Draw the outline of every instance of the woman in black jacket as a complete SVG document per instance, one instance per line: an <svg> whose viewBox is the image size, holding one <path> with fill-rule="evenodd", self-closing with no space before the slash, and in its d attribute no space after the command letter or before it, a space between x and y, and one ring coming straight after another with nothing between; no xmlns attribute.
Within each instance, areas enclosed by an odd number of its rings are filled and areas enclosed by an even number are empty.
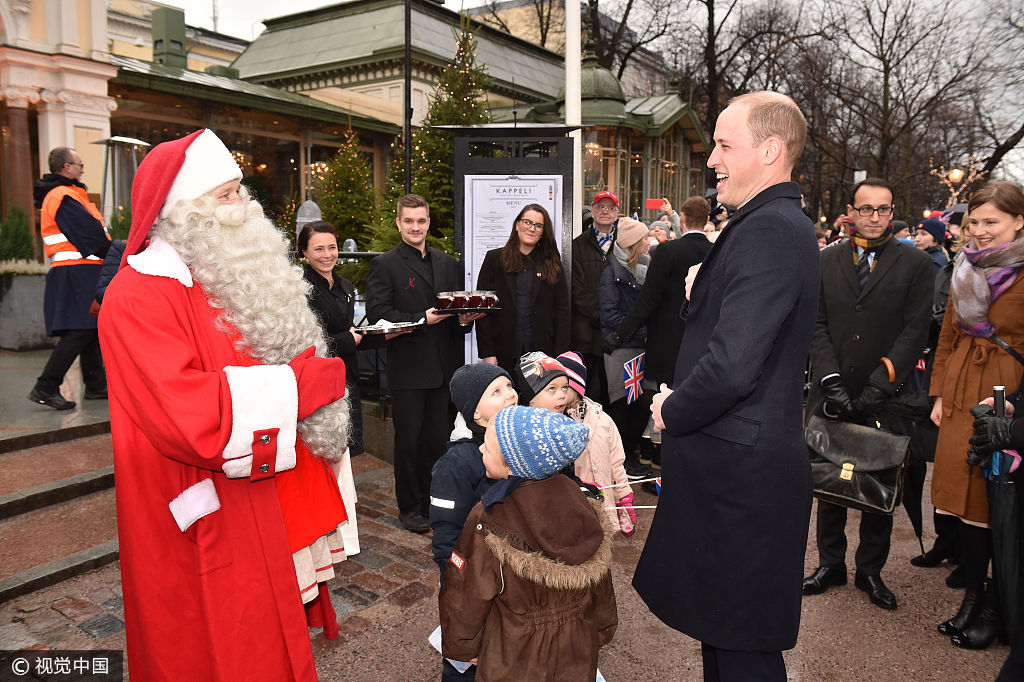
<svg viewBox="0 0 1024 682"><path fill-rule="evenodd" d="M477 322L478 355L485 362L499 365L511 374L523 352L540 351L552 357L570 349L570 315L568 291L551 219L547 211L539 204L530 204L523 207L515 219L510 236L504 248L488 251L477 279L477 289L497 291L500 310L492 312Z"/></svg>
<svg viewBox="0 0 1024 682"><path fill-rule="evenodd" d="M315 221L305 225L298 236L297 246L307 263L304 269L304 277L313 285L309 297L310 306L318 316L326 335L331 357L342 357L346 367L346 394L349 398L350 416L349 450L351 457L363 453L362 428L362 414L358 381L357 349L379 348L384 346L384 336L365 338L353 327L355 292L353 283L333 272L338 260L337 236L332 225L325 221Z"/></svg>

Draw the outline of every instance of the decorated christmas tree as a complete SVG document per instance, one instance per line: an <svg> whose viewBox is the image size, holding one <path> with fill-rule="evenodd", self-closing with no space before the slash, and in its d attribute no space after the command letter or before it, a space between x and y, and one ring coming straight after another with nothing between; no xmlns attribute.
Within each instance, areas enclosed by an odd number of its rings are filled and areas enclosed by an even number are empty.
<svg viewBox="0 0 1024 682"><path fill-rule="evenodd" d="M338 234L340 247L347 238L356 240L358 251L368 248L367 227L375 221L375 208L380 202L380 197L372 185L373 168L371 163L361 149L358 136L353 130L349 129L339 150L326 164L326 170L319 184L318 199L324 219L333 225Z"/></svg>
<svg viewBox="0 0 1024 682"><path fill-rule="evenodd" d="M470 125L487 123L491 121L484 94L491 83L485 68L477 64L476 57L477 42L471 31L471 23L467 14L462 14L459 29L453 32L456 42L456 52L453 60L440 74L435 95L422 122L420 130L413 134L412 147L413 182L412 191L425 197L430 203L432 233L440 237L442 242L436 246L450 253L454 253L454 133L431 127L443 125Z"/></svg>
<svg viewBox="0 0 1024 682"><path fill-rule="evenodd" d="M463 15L458 30L453 30L456 47L455 56L439 76L435 95L421 124L422 128L412 134L412 192L424 196L430 204L431 230L427 240L428 245L454 254L454 134L430 126L483 124L491 120L483 94L491 82L486 70L476 63L476 43L468 16ZM363 238L356 237L359 247L374 251L386 251L398 244L400 235L395 222L397 201L404 195L404 142L399 138L391 145L386 184L376 200L364 204L373 211ZM354 282L364 282L368 266L365 261L356 265L342 265L341 271Z"/></svg>

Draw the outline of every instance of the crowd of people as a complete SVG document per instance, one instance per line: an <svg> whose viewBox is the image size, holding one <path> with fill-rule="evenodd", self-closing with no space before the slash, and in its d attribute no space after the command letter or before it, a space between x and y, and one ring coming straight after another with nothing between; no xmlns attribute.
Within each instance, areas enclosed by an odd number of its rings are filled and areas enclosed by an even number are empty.
<svg viewBox="0 0 1024 682"><path fill-rule="evenodd" d="M611 579L611 536L635 533L634 485L660 495L632 582L640 597L663 623L700 641L705 680L785 680L782 652L796 645L802 598L846 583L846 506L818 501L818 569L803 576L813 486L803 425L813 415L911 436L906 486L921 486L931 458L936 545L913 561L922 568L955 561L964 595L957 613L937 626L957 647L984 648L997 637L1015 637L1000 680L1024 679L1019 611L1020 576L989 570L1006 539L992 534L986 487L1001 466L1018 478L1024 421L1019 419L1024 339L1019 305L1024 294L1024 190L1010 182L992 182L971 193L965 214L933 216L911 229L897 220L893 189L884 178L867 178L852 188L845 216L825 234L804 213L792 172L807 137L805 119L790 98L762 91L733 99L718 119L708 166L718 174L716 205L692 196L676 212L666 200L650 225L621 214L620 199L610 190L594 195L566 272L550 214L537 203L521 207L504 246L485 255L476 288L498 292L499 311L447 313L434 307L436 294L462 288L459 262L426 244L431 212L426 198L407 194L395 206L399 245L372 260L366 284L367 322L418 323L413 329L370 336L354 325L355 287L337 273L338 235L328 222L308 223L296 237L304 268L290 260L291 247L240 184L241 173L225 146L209 129L157 146L143 160L133 186L130 238L114 245L79 181L82 162L73 149L57 148L37 189L51 269L47 287L47 325L63 337L29 399L58 410L74 406L59 393L60 377L80 354L88 398L107 398L108 377L129 665L139 679L316 679L307 627L335 636L338 622L325 586L338 562L359 549L348 459L363 452L357 351L385 347L394 431L394 479L399 521L409 532L429 533L439 575L444 679L595 679L599 651L614 635L618 617ZM853 582L880 609L897 609L898 600L882 579L892 532L892 514L863 513ZM475 326L477 362L462 364L466 336ZM996 384L1012 393L1004 414L990 397ZM259 623L258 637L238 637L238 623ZM98 349L119 360L103 368Z"/></svg>

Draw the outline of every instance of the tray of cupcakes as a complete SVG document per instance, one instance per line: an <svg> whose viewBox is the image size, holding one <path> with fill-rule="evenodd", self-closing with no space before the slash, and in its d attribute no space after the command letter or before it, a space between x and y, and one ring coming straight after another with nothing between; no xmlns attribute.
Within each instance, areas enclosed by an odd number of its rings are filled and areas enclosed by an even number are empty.
<svg viewBox="0 0 1024 682"><path fill-rule="evenodd" d="M451 291L449 292L441 292L436 295L436 311L440 314L486 313L501 309L497 305L499 301L495 291Z"/></svg>

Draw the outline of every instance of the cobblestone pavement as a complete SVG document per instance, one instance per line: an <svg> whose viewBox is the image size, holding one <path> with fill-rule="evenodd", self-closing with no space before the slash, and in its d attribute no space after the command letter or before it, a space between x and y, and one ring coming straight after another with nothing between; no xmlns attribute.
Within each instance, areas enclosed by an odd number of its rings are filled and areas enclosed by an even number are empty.
<svg viewBox="0 0 1024 682"><path fill-rule="evenodd" d="M361 553L340 564L330 587L342 634L328 643L318 629L310 634L321 680L429 680L439 678L440 658L425 641L436 625L437 570L429 555L429 535L416 535L401 529L395 508L391 467L367 455L355 458ZM957 650L934 627L955 612L962 593L943 586L949 568L919 569L909 566L909 558L919 550L905 513L897 514L891 558L883 576L901 601L895 612L881 611L850 584L804 600L800 642L786 657L791 681L899 680L973 681L993 679L1009 649L999 644L979 652ZM123 649L125 641L118 563L0 604L0 649L23 648ZM608 680L701 680L699 644L664 626L650 614L629 585L652 512L641 509L639 530L632 538L615 537L613 574L620 624L614 640L601 654L600 667ZM852 514L847 533L851 540L850 572L852 577L852 551L856 544L857 514ZM810 571L817 565L812 522L806 565ZM654 498L637 491L636 505L653 504Z"/></svg>

